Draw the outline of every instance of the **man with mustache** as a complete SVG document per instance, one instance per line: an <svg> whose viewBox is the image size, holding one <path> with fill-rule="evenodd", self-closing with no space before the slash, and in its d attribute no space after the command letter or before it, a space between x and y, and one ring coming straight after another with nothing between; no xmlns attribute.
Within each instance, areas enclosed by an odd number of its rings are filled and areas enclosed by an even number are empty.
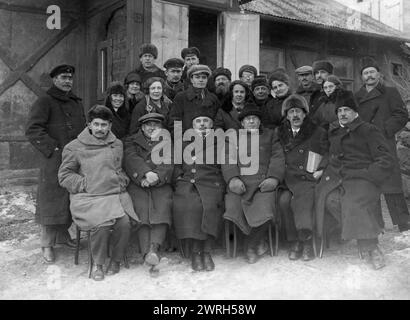
<svg viewBox="0 0 410 320"><path fill-rule="evenodd" d="M365 121L373 124L379 128L388 142L389 151L393 158L394 169L392 174L384 182L382 188L382 192L386 201L388 209L394 225L398 225L399 231L402 232L410 229L409 218L409 212L402 188L402 183L401 172L397 156L396 143L395 134L405 127L408 120L408 113L405 107L402 99L397 89L393 87L389 87L382 83L379 67L374 59L370 58L363 58L362 63L361 74L364 85L354 94L359 104L358 112L361 118Z"/></svg>
<svg viewBox="0 0 410 320"><path fill-rule="evenodd" d="M309 106L311 102L311 97L314 92L319 90L322 88L314 81L313 68L310 66L301 66L295 70L295 74L297 75L297 79L299 83L299 85L296 91L296 93L303 96L306 100Z"/></svg>
<svg viewBox="0 0 410 320"><path fill-rule="evenodd" d="M33 105L29 115L25 134L29 141L41 154L40 176L37 194L36 217L36 222L41 225L41 245L44 260L48 263L55 262L54 249L55 243L63 243L74 249L76 245L71 239L67 230L70 226L72 221L69 206L69 196L67 191L58 185L57 172L61 162L61 156L62 150L66 144L75 139L85 126L84 110L80 98L72 93L73 79L75 68L69 65L59 65L49 73L54 85L47 91L45 96L39 98Z"/></svg>
<svg viewBox="0 0 410 320"><path fill-rule="evenodd" d="M336 103L336 111L338 120L330 124L328 135L329 145L328 164L316 189L315 205L316 209L316 230L320 237L333 226L339 226L341 230L341 237L345 240L356 240L361 256L366 258L376 270L385 266L384 256L378 247L378 235L383 231L383 223L380 200L380 188L384 180L391 175L393 158L389 151L387 142L380 130L372 124L365 122L359 117L357 104L353 96L353 92L345 91L338 96Z"/></svg>
<svg viewBox="0 0 410 320"><path fill-rule="evenodd" d="M200 50L196 47L191 47L187 48L183 48L181 51L181 56L184 61L185 64L182 75L182 80L184 84L184 88L187 89L191 84L191 82L188 76L188 70L194 65L198 65L200 62L199 58L200 54Z"/></svg>
<svg viewBox="0 0 410 320"><path fill-rule="evenodd" d="M316 111L319 107L321 103L321 98L325 96L325 94L322 88L324 81L326 81L328 76L333 74L334 67L329 61L325 60L318 60L313 63L312 68L316 84L319 86L319 89L312 93L310 100L310 115L312 118Z"/></svg>
<svg viewBox="0 0 410 320"><path fill-rule="evenodd" d="M184 61L180 59L176 58L172 58L167 60L164 64L166 79L165 85L163 89L165 95L171 100L173 100L176 94L184 90L184 85L182 79L182 72L184 65Z"/></svg>
<svg viewBox="0 0 410 320"><path fill-rule="evenodd" d="M231 81L231 77L232 75L230 70L226 68L220 67L219 67L214 70L210 79L210 86L214 87L212 91L215 93L218 98L221 105L224 103L225 99L227 99L228 98L229 88Z"/></svg>

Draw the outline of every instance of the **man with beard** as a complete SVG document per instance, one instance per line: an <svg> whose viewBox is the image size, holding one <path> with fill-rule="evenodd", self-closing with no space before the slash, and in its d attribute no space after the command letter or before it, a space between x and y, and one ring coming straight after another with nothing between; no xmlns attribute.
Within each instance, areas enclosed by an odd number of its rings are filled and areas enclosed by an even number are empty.
<svg viewBox="0 0 410 320"><path fill-rule="evenodd" d="M365 121L373 124L379 128L388 142L389 151L394 160L393 172L388 179L385 180L382 186L382 190L394 225L398 225L399 231L402 232L410 229L409 220L409 212L402 188L402 183L401 172L398 160L396 146L396 133L400 131L406 124L408 120L408 113L404 105L402 98L396 88L387 86L382 83L381 77L378 66L375 60L371 58L365 58L362 62L361 74L364 84L355 95L358 101L359 105L358 111L361 118Z"/></svg>
<svg viewBox="0 0 410 320"><path fill-rule="evenodd" d="M272 97L270 94L270 87L265 76L258 76L252 81L251 90L252 92L254 97L254 101L256 105L260 108L266 103L272 99Z"/></svg>
<svg viewBox="0 0 410 320"><path fill-rule="evenodd" d="M184 81L184 88L187 89L191 84L190 80L187 73L190 67L194 65L198 65L200 63L199 59L200 53L199 49L196 47L190 47L188 48L183 48L181 51L181 56L184 61L185 65L183 70L182 79L183 83Z"/></svg>
<svg viewBox="0 0 410 320"><path fill-rule="evenodd" d="M244 65L242 66L241 66L238 73L239 73L239 77L243 82L247 84L249 88L251 88L252 82L255 78L257 75L257 70L254 66L250 65Z"/></svg>
<svg viewBox="0 0 410 320"><path fill-rule="evenodd" d="M321 103L321 98L325 96L325 94L322 88L324 82L328 76L333 74L333 70L334 68L332 64L328 61L324 60L319 60L314 62L312 68L316 83L321 87L312 94L310 100L310 116L313 117L316 111L319 107Z"/></svg>
<svg viewBox="0 0 410 320"><path fill-rule="evenodd" d="M213 86L214 92L218 98L221 105L222 104L223 104L229 92L229 88L231 81L231 77L232 75L230 70L226 68L220 67L219 67L214 70L210 79L210 86Z"/></svg>
<svg viewBox="0 0 410 320"><path fill-rule="evenodd" d="M309 105L311 104L311 97L314 92L320 90L321 86L314 81L313 68L310 66L301 66L295 70L299 84L298 89L297 87L296 93L304 97Z"/></svg>
<svg viewBox="0 0 410 320"><path fill-rule="evenodd" d="M184 61L180 59L176 58L172 58L167 60L164 64L166 79L165 85L163 89L163 93L170 99L173 100L176 94L184 90L184 85L182 80L182 70L184 65Z"/></svg>
<svg viewBox="0 0 410 320"><path fill-rule="evenodd" d="M71 239L67 230L72 222L69 206L69 193L58 184L57 174L61 161L62 150L66 144L73 140L84 128L86 123L81 99L72 93L73 79L75 67L67 65L61 65L54 68L50 73L54 85L47 91L45 96L39 98L34 104L29 115L25 134L29 141L41 154L40 178L37 193L36 220L41 226L41 244L44 260L48 263L53 263L55 259L53 247L58 243L63 243L75 249L75 243Z"/></svg>
<svg viewBox="0 0 410 320"><path fill-rule="evenodd" d="M146 80L152 77L162 77L165 81L166 77L164 71L160 69L156 64L155 66L155 61L158 55L158 50L156 46L149 43L145 43L140 46L139 51L139 56L141 65L133 72L137 73L140 76L142 85Z"/></svg>

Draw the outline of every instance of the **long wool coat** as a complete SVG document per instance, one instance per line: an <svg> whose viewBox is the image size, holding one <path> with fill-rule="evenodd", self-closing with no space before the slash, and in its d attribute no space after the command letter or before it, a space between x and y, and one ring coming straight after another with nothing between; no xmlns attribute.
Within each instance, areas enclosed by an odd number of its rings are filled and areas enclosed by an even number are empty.
<svg viewBox="0 0 410 320"><path fill-rule="evenodd" d="M388 150L387 142L378 128L357 118L343 129L337 122L331 124L328 135L330 145L329 150L329 163L323 174L319 183L316 187L315 194L316 220L318 236L321 236L323 231L326 198L330 192L338 187L342 187L341 199L342 231L342 238L347 240L356 239L367 239L376 238L381 231L383 224L380 201L380 187L383 181L391 174L392 166L392 157Z"/></svg>
<svg viewBox="0 0 410 320"><path fill-rule="evenodd" d="M174 175L176 179L173 203L173 216L175 232L178 239L191 238L201 240L205 240L209 234L215 238L219 235L222 222L222 216L224 212L224 203L225 183L222 176L220 164L216 163L218 154L217 145L206 144L206 140L203 140L203 149L191 152L192 160L192 165L185 162L175 167ZM206 161L206 155L212 150L214 153L213 162ZM184 148L191 143L185 142ZM202 164L198 163L203 158Z"/></svg>
<svg viewBox="0 0 410 320"><path fill-rule="evenodd" d="M90 132L87 127L81 133L78 138L67 144L63 151L62 162L58 174L59 181L60 185L68 190L70 194L70 208L74 222L83 230L89 230L96 227L111 225L115 223L114 219L119 218L127 214L135 221L140 221L133 209L131 198L125 190L130 180L122 169L123 145L110 131L106 139L97 139Z"/></svg>
<svg viewBox="0 0 410 320"><path fill-rule="evenodd" d="M233 129L237 130L241 128L241 123L238 118L240 112L233 106L231 102L230 103L226 103L221 106L218 110L215 117L214 123L214 127L216 128L220 128L223 130Z"/></svg>
<svg viewBox="0 0 410 320"><path fill-rule="evenodd" d="M141 219L141 223L146 225L159 224L163 223L171 226L172 204L172 195L173 193L171 185L173 169L173 164L156 164L151 160L152 149L160 142L146 139L142 131L127 137L124 141L124 167L126 172L131 179L131 182L128 187L128 191L132 199L135 211ZM159 183L154 186L146 188L141 188L141 182L144 178L144 175L150 171L157 173L159 178Z"/></svg>
<svg viewBox="0 0 410 320"><path fill-rule="evenodd" d="M399 131L406 125L409 116L399 93L396 88L384 86L380 82L374 89L369 92L363 86L359 91L354 93L359 105L358 112L362 120L373 124L379 128L387 140L390 153L394 159L393 161L394 165L392 174L383 182L382 189L382 193L402 193L402 183L400 169L397 154L395 134Z"/></svg>
<svg viewBox="0 0 410 320"><path fill-rule="evenodd" d="M324 156L317 170L323 169L326 164L327 144L327 135L325 129L316 126L311 122L310 118L306 117L300 130L294 138L289 122L285 120L280 128L280 140L285 152L286 165L284 183L292 194L290 205L294 215L296 230L305 229L312 230L313 226L314 210L314 192L317 180L313 178L313 174L306 171L309 151L317 153Z"/></svg>
<svg viewBox="0 0 410 320"><path fill-rule="evenodd" d="M222 165L222 170L223 176L227 184L235 177L240 178L246 187L246 191L243 195L238 195L230 191L228 186L225 198L225 208L224 218L232 221L240 228L243 233L248 235L252 229L259 226L266 222L277 218L276 210L276 192L261 192L258 187L261 182L268 178L277 178L279 182L283 180L285 171L285 158L283 149L276 134L273 130L262 128L259 134L259 145L257 149L259 152L259 166L256 174L248 175L244 175L243 168L249 165L240 163L238 155L238 164L233 164L227 163ZM237 148L237 146L232 146L232 143L227 143L227 147L225 150L227 156L225 160L227 161L230 147ZM248 155L250 154L251 138L248 133L247 142ZM241 150L236 148L237 154ZM244 145L239 145L240 148Z"/></svg>
<svg viewBox="0 0 410 320"><path fill-rule="evenodd" d="M336 89L329 97L325 94L321 96L319 100L320 104L312 118L313 122L327 130L329 127L330 123L334 122L334 121L338 120L336 110L336 104L335 106L336 99L339 89Z"/></svg>
<svg viewBox="0 0 410 320"><path fill-rule="evenodd" d="M72 93L66 93L53 86L48 90L46 95L39 98L33 105L29 115L25 134L29 141L40 153L41 161L39 183L37 193L37 202L35 218L37 223L44 225L71 224L71 215L69 209L69 195L66 189L62 188L59 184L57 175L59 167L61 163L61 154L65 145L77 137L78 134L84 129L86 121L84 116L84 112L81 100Z"/></svg>
<svg viewBox="0 0 410 320"><path fill-rule="evenodd" d="M264 127L268 128L273 129L281 124L282 120L282 106L283 102L291 93L292 92L288 92L285 96L279 98L279 97L272 98L270 101L263 105L261 110L262 112L262 118L261 120Z"/></svg>

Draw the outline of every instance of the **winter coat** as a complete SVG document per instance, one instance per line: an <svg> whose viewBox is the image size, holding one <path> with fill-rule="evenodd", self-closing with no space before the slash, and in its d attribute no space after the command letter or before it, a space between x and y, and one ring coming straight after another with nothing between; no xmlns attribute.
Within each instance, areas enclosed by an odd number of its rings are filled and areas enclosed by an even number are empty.
<svg viewBox="0 0 410 320"><path fill-rule="evenodd" d="M380 83L368 93L364 86L359 91L354 94L359 105L358 112L362 120L373 124L379 128L388 142L389 150L394 159L394 165L392 174L385 181L382 186L382 192L387 194L392 193L402 193L402 184L400 168L397 156L396 141L395 134L403 128L408 121L409 116L399 92L395 88L385 86Z"/></svg>
<svg viewBox="0 0 410 320"><path fill-rule="evenodd" d="M342 238L347 240L356 239L367 239L376 238L381 231L383 224L380 201L380 187L383 181L392 173L392 157L389 152L387 142L383 135L377 127L363 121L358 117L351 123L343 128L336 122L331 124L328 134L329 144L329 162L315 191L316 223L316 231L321 237L323 230L326 199L329 193L340 186L344 189L341 194Z"/></svg>
<svg viewBox="0 0 410 320"><path fill-rule="evenodd" d="M173 193L171 185L173 166L172 164L155 164L151 158L151 153L153 149L160 141L153 141L146 139L142 131L140 131L128 137L124 140L124 167L126 172L131 179L131 182L128 187L128 191L131 197L135 211L141 219L141 223L146 225L159 224L163 223L171 226L172 195ZM154 186L146 188L140 186L145 174L150 171L157 173L160 181Z"/></svg>
<svg viewBox="0 0 410 320"><path fill-rule="evenodd" d="M226 131L226 130L231 129L239 130L241 127L241 123L238 119L240 112L233 106L232 102L227 102L222 105L218 110L215 117L214 123L214 127L216 128L220 128Z"/></svg>
<svg viewBox="0 0 410 320"><path fill-rule="evenodd" d="M176 94L185 90L183 81L181 79L181 81L175 84L170 83L167 81L165 81L165 85L163 89L165 95L171 100L172 100L175 98Z"/></svg>
<svg viewBox="0 0 410 320"><path fill-rule="evenodd" d="M248 175L244 175L244 170L249 164L240 163L240 156L237 157L238 161L237 164L231 164L228 160L229 149L236 150L238 155L240 150L237 146L227 142L225 164L222 164L222 173L227 186L232 178L237 177L241 179L246 188L246 192L242 195L238 195L230 191L228 186L225 198L225 208L224 218L232 221L240 228L243 233L248 235L252 228L258 227L266 222L277 218L276 204L276 192L261 192L258 187L261 182L268 178L276 178L279 182L283 180L285 171L285 158L283 149L276 134L273 130L262 128L259 133L259 167L256 174ZM248 155L251 149L251 137L248 132L247 143ZM240 140L239 148L244 147Z"/></svg>
<svg viewBox="0 0 410 320"><path fill-rule="evenodd" d="M335 103L336 101L336 97L338 93L339 89L336 89L329 97L325 94L321 96L319 100L320 104L313 116L312 119L314 123L326 129L326 131L329 127L329 124L337 120L338 120L337 114L335 109L336 107Z"/></svg>
<svg viewBox="0 0 410 320"><path fill-rule="evenodd" d="M282 107L283 101L292 93L288 92L285 96L281 97L277 97L273 98L263 105L261 110L262 112L262 117L261 121L264 127L267 128L273 129L281 124L282 120Z"/></svg>
<svg viewBox="0 0 410 320"><path fill-rule="evenodd" d="M96 227L111 225L115 224L115 219L122 217L126 214L135 221L140 221L133 209L131 198L125 190L130 180L122 169L123 147L122 141L118 140L110 131L106 139L99 139L94 137L87 127L80 134L78 138L67 144L63 151L62 159L62 163L59 169L58 176L60 185L68 190L70 194L70 208L74 222L83 230L90 230Z"/></svg>
<svg viewBox="0 0 410 320"><path fill-rule="evenodd" d="M215 238L219 235L221 228L222 220L222 216L224 212L224 203L225 183L222 176L220 163L219 165L217 161L218 152L216 143L207 145L204 139L203 148L198 153L192 152L192 164L188 164L184 160L183 164L176 165L174 175L176 179L175 184L175 189L173 201L173 218L176 235L178 239L191 238L201 240L205 240L208 234ZM206 155L212 148L214 153L213 163L207 163L206 159ZM191 143L185 142L184 148ZM203 159L202 164L199 164L199 159Z"/></svg>
<svg viewBox="0 0 410 320"><path fill-rule="evenodd" d="M143 68L142 63L138 68L133 71L133 72L138 74L140 76L141 80L141 84L144 84L146 80L147 80L152 77L159 77L164 79L165 80L166 80L166 76L164 71L157 66L155 64L155 70L153 71L149 71Z"/></svg>
<svg viewBox="0 0 410 320"><path fill-rule="evenodd" d="M46 95L39 98L32 107L29 115L25 134L29 141L40 153L41 161L39 182L37 192L37 201L35 218L36 222L45 225L71 224L71 215L69 209L69 196L67 190L59 186L57 174L61 161L61 154L65 145L77 137L77 136L84 128L86 123L83 106L80 99L71 92L67 94L54 86L47 91Z"/></svg>
<svg viewBox="0 0 410 320"><path fill-rule="evenodd" d="M315 91L321 90L321 86L316 83L312 82L311 86L308 88L303 88L303 86L299 85L296 91L297 94L303 96L306 100L309 106L311 103L311 97Z"/></svg>
<svg viewBox="0 0 410 320"><path fill-rule="evenodd" d="M317 170L323 169L326 165L326 156L328 147L326 130L320 127L316 127L310 119L306 117L298 133L293 138L293 133L289 121L285 120L279 129L279 137L285 153L285 175L284 182L286 186L292 194L290 205L294 215L296 230L305 229L312 230L313 226L314 210L314 193L315 187L318 181L312 177L314 175L306 170L309 152L310 151L317 153L323 156L322 160Z"/></svg>
<svg viewBox="0 0 410 320"><path fill-rule="evenodd" d="M117 109L117 111L116 112L112 105L109 97L108 96L105 102L105 106L109 108L113 114L112 124L111 131L118 139L122 139L124 137L128 134L131 118L131 116L129 112L126 107L125 103L121 105L121 107Z"/></svg>
<svg viewBox="0 0 410 320"><path fill-rule="evenodd" d="M317 110L320 106L322 102L322 99L326 98L326 93L320 88L312 93L310 98L309 111L310 116L313 120L315 114Z"/></svg>
<svg viewBox="0 0 410 320"><path fill-rule="evenodd" d="M161 108L157 105L150 99L147 94L135 107L132 114L130 126L129 131L130 134L135 134L139 130L141 126L138 120L140 117L148 113L158 113L164 115L165 119L164 124L168 123L170 108L172 102L168 97L164 96L160 99Z"/></svg>
<svg viewBox="0 0 410 320"><path fill-rule="evenodd" d="M131 97L126 97L126 102L125 100L126 107L131 116L135 107L141 100L145 98L145 95L140 91L135 95L134 95Z"/></svg>
<svg viewBox="0 0 410 320"><path fill-rule="evenodd" d="M168 128L173 131L174 125L174 121L182 121L182 126L183 132L192 127L192 120L194 114L198 109L203 108L207 109L214 119L220 105L217 97L206 89L196 89L191 86L188 89L182 92L178 93L175 97L170 110ZM201 92L204 94L202 98Z"/></svg>

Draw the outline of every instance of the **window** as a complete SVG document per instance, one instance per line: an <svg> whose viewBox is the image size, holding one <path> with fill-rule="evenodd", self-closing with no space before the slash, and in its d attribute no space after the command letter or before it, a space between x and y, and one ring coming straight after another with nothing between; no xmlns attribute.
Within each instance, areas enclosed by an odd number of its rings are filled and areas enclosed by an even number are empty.
<svg viewBox="0 0 410 320"><path fill-rule="evenodd" d="M390 64L392 65L392 72L393 76L403 77L403 68L402 64L394 63Z"/></svg>
<svg viewBox="0 0 410 320"><path fill-rule="evenodd" d="M340 78L346 89L351 90L353 89L354 75L354 60L352 57L340 56L329 56L328 59L333 65L334 67L333 74Z"/></svg>
<svg viewBox="0 0 410 320"><path fill-rule="evenodd" d="M275 48L269 47L271 48L264 47L266 48L260 48L260 69L259 73L263 75L268 75L274 70L280 67L286 68L285 67L285 51L282 49Z"/></svg>
<svg viewBox="0 0 410 320"><path fill-rule="evenodd" d="M98 50L98 86L97 99L104 99L106 90L112 80L112 39L105 41L99 43Z"/></svg>

